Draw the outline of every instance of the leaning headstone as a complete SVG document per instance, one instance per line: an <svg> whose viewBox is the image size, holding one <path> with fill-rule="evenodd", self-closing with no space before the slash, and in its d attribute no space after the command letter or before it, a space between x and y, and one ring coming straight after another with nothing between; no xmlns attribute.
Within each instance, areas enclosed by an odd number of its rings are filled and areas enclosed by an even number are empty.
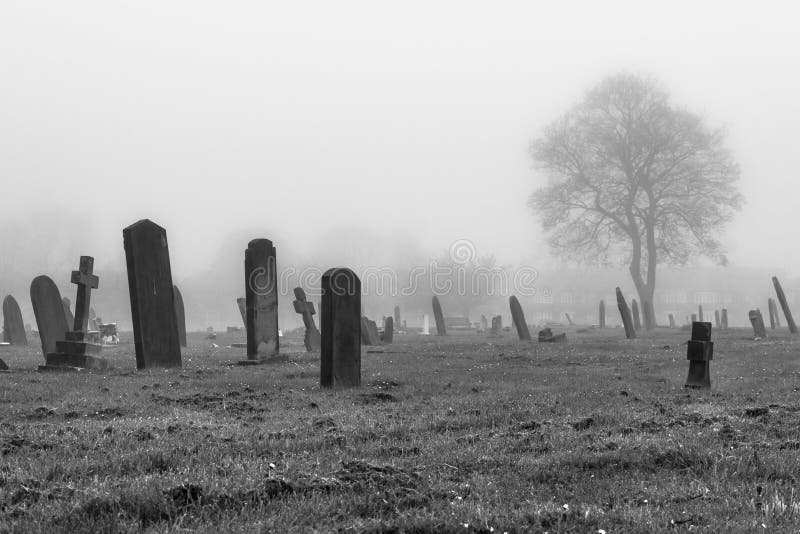
<svg viewBox="0 0 800 534"><path fill-rule="evenodd" d="M713 343L711 340L711 330L712 326L710 322L693 322L692 327L691 340L688 341L687 352L687 358L690 363L687 379L685 385L688 388L710 388L711 384L710 379L710 362L713 357Z"/></svg>
<svg viewBox="0 0 800 534"><path fill-rule="evenodd" d="M605 304L604 300L601 300L599 304L599 327L604 329L606 324L605 319Z"/></svg>
<svg viewBox="0 0 800 534"><path fill-rule="evenodd" d="M634 325L631 316L630 310L619 287L617 287L616 292L617 302L627 339L632 339L636 337Z"/></svg>
<svg viewBox="0 0 800 534"><path fill-rule="evenodd" d="M166 230L148 219L143 219L122 230L126 257L127 269L137 367L139 370L156 367L181 367L182 363L178 328L174 311L173 283L172 279Z"/></svg>
<svg viewBox="0 0 800 534"><path fill-rule="evenodd" d="M636 299L632 299L631 306L631 310L633 322L634 329L637 331L641 329L641 324L638 303Z"/></svg>
<svg viewBox="0 0 800 534"><path fill-rule="evenodd" d="M716 328L721 328L720 315L720 314L719 310L715 310L714 315L714 321L715 319L714 326Z"/></svg>
<svg viewBox="0 0 800 534"><path fill-rule="evenodd" d="M723 308L721 311L721 326L723 330L727 330L728 328L728 316L727 309Z"/></svg>
<svg viewBox="0 0 800 534"><path fill-rule="evenodd" d="M304 344L308 352L320 349L320 333L314 322L313 316L316 312L312 302L307 301L305 291L300 287L295 287L294 292L296 299L293 304L295 311L301 315L303 319L305 329Z"/></svg>
<svg viewBox="0 0 800 534"><path fill-rule="evenodd" d="M703 309L702 304L698 305L698 314L699 322L704 322L704 318Z"/></svg>
<svg viewBox="0 0 800 534"><path fill-rule="evenodd" d="M187 347L186 323L185 316L185 310L184 303L181 292L177 286L173 286L174 304L179 340L181 347Z"/></svg>
<svg viewBox="0 0 800 534"><path fill-rule="evenodd" d="M524 315L522 308L516 296L513 295L509 297L509 302L512 319L518 334L520 340L525 341L531 341L531 336Z"/></svg>
<svg viewBox="0 0 800 534"><path fill-rule="evenodd" d="M361 377L361 283L358 277L352 270L345 268L333 268L323 274L321 281L322 300L321 307L321 350L320 383L321 387L356 387L360 385Z"/></svg>
<svg viewBox="0 0 800 534"><path fill-rule="evenodd" d="M71 302L69 298L65 297L61 299L66 321L68 325L72 325L74 322L74 316L71 310Z"/></svg>
<svg viewBox="0 0 800 534"><path fill-rule="evenodd" d="M430 335L429 315L425 314L423 318L423 326L421 334L424 335Z"/></svg>
<svg viewBox="0 0 800 534"><path fill-rule="evenodd" d="M757 340L766 338L767 336L766 328L763 319L762 315L759 309L754 310L750 310L748 313L748 317L750 321L753 328L754 334L754 338Z"/></svg>
<svg viewBox="0 0 800 534"><path fill-rule="evenodd" d="M437 296L432 296L432 304L435 322L436 323L437 335L442 336L446 335L446 325L441 305Z"/></svg>
<svg viewBox="0 0 800 534"><path fill-rule="evenodd" d="M557 343L566 342L566 334L564 333L554 335L551 329L548 327L538 332L538 342L544 342Z"/></svg>
<svg viewBox="0 0 800 534"><path fill-rule="evenodd" d="M792 334L796 334L798 330L788 305L787 299L780 283L777 278L773 276L772 279L778 299L787 322L789 329Z"/></svg>
<svg viewBox="0 0 800 534"><path fill-rule="evenodd" d="M38 276L32 282L30 290L31 299L42 348L43 355L54 352L56 348L56 342L65 339L65 333L70 327L66 320L62 300L58 289L53 280L46 276Z"/></svg>
<svg viewBox="0 0 800 534"><path fill-rule="evenodd" d="M9 295L4 298L2 307L3 313L3 341L16 346L27 346L28 343L24 324L19 306L16 300L13 296Z"/></svg>
<svg viewBox="0 0 800 534"><path fill-rule="evenodd" d="M569 325L573 327L574 323L569 313L567 312L566 311L565 315Z"/></svg>
<svg viewBox="0 0 800 534"><path fill-rule="evenodd" d="M488 329L488 321L485 315L481 315L480 324L480 328L482 332L486 332Z"/></svg>
<svg viewBox="0 0 800 534"><path fill-rule="evenodd" d="M72 271L71 282L78 286L75 307L75 317L72 329L65 332L65 339L57 341L55 351L45 354L46 365L38 367L40 371L49 371L87 369L104 370L108 367L107 361L99 356L103 346L91 339L88 334L88 327L91 296L91 290L99 287L99 279L93 272L93 258L89 256L81 256L79 270Z"/></svg>
<svg viewBox="0 0 800 534"><path fill-rule="evenodd" d="M674 315L671 313L669 315L668 313L669 327L673 330L676 326Z"/></svg>
<svg viewBox="0 0 800 534"><path fill-rule="evenodd" d="M278 296L276 257L276 250L271 240L261 238L250 241L245 252L245 280L247 320L246 324L247 336L247 357L248 363L261 361L279 353Z"/></svg>
<svg viewBox="0 0 800 534"><path fill-rule="evenodd" d="M237 298L237 305L241 315L244 328L246 329L247 323L246 300L245 298Z"/></svg>
<svg viewBox="0 0 800 534"><path fill-rule="evenodd" d="M394 325L394 321L393 317L387 317L384 321L384 330L382 340L384 343L391 344L393 341Z"/></svg>

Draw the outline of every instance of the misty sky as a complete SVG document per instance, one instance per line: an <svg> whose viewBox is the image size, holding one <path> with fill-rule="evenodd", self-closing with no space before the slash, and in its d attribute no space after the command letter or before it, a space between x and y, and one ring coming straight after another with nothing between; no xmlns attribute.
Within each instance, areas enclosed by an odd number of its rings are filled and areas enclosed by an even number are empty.
<svg viewBox="0 0 800 534"><path fill-rule="evenodd" d="M729 144L742 168L741 189L748 202L724 239L733 264L789 267L800 260L800 247L796 246L800 107L800 32L796 31L799 11L792 3L670 2L376 2L26 1L2 1L0 9L0 218L21 218L41 228L64 228L81 208L101 237L83 253L118 258L122 255L121 228L145 216L168 228L174 272L187 274L210 262L227 237L247 227L255 237L271 237L279 248L309 253L322 242L358 243L359 231L417 241L424 249L441 250L457 239L472 239L480 252L494 252L502 262L545 261L547 251L537 222L526 206L527 197L544 178L534 172L527 150L530 141L604 77L623 69L652 74L670 87L675 100L729 131ZM338 224L348 229L344 236L331 236Z"/></svg>

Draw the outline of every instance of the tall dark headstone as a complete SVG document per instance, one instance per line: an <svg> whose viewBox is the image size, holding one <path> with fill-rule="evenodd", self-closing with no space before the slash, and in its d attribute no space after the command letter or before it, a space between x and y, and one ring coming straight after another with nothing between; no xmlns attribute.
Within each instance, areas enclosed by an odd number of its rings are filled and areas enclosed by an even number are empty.
<svg viewBox="0 0 800 534"><path fill-rule="evenodd" d="M247 334L247 358L251 361L261 360L279 354L278 297L276 255L276 250L271 240L265 239L256 239L249 242L245 254L245 281L247 320L246 326Z"/></svg>
<svg viewBox="0 0 800 534"><path fill-rule="evenodd" d="M792 334L796 334L798 330L789 307L785 294L780 283L777 278L773 276L772 279L778 299L787 322L789 329Z"/></svg>
<svg viewBox="0 0 800 534"><path fill-rule="evenodd" d="M638 303L636 299L632 299L631 304L631 311L633 322L634 329L638 332L641 328L641 323Z"/></svg>
<svg viewBox="0 0 800 534"><path fill-rule="evenodd" d="M599 327L601 328L605 328L606 324L605 309L605 304L604 300L601 300L599 304Z"/></svg>
<svg viewBox="0 0 800 534"><path fill-rule="evenodd" d="M295 311L301 315L303 319L305 329L304 344L308 352L320 349L320 333L314 322L313 316L316 312L312 302L307 301L305 291L300 287L296 287L294 290L296 300L293 302Z"/></svg>
<svg viewBox="0 0 800 534"><path fill-rule="evenodd" d="M2 307L3 315L3 341L16 346L27 346L28 343L24 324L19 306L16 300L13 296L9 295L4 298Z"/></svg>
<svg viewBox="0 0 800 534"><path fill-rule="evenodd" d="M617 302L627 339L632 339L636 338L635 329L630 310L619 287L617 287L616 292Z"/></svg>
<svg viewBox="0 0 800 534"><path fill-rule="evenodd" d="M513 322L518 334L520 340L527 341L531 341L531 337L528 326L525 319L523 310L516 296L513 295L509 297L509 303Z"/></svg>
<svg viewBox="0 0 800 534"><path fill-rule="evenodd" d="M322 301L321 306L321 350L320 383L321 387L356 387L360 385L361 375L361 283L358 277L352 270L345 268L333 268L324 273L321 280Z"/></svg>
<svg viewBox="0 0 800 534"><path fill-rule="evenodd" d="M174 307L178 331L179 342L181 347L187 347L186 321L185 318L185 309L182 294L177 286L173 286L174 303Z"/></svg>
<svg viewBox="0 0 800 534"><path fill-rule="evenodd" d="M762 315L759 309L754 310L750 310L748 313L748 317L750 321L754 331L754 337L757 339L762 339L767 337L766 327L765 326Z"/></svg>
<svg viewBox="0 0 800 534"><path fill-rule="evenodd" d="M432 304L434 315L437 331L437 335L442 336L447 335L446 329L446 325L441 305L437 296L432 296Z"/></svg>
<svg viewBox="0 0 800 534"><path fill-rule="evenodd" d="M143 219L122 230L125 248L137 366L139 370L157 367L178 367L182 366L179 335L174 309L174 294L166 230L148 219Z"/></svg>
<svg viewBox="0 0 800 534"><path fill-rule="evenodd" d="M714 327L718 329L722 327L721 326L720 314L719 310L715 310L714 314L714 318L715 322L714 323Z"/></svg>
<svg viewBox="0 0 800 534"><path fill-rule="evenodd" d="M247 325L246 298L237 298L237 305L241 315L244 328L246 329Z"/></svg>
<svg viewBox="0 0 800 534"><path fill-rule="evenodd" d="M62 301L59 291L53 280L46 276L38 276L32 282L30 290L32 305L42 346L42 352L44 356L56 350L56 342L64 340L66 332L71 328L67 323Z"/></svg>
<svg viewBox="0 0 800 534"><path fill-rule="evenodd" d="M668 315L669 327L673 330L676 326L674 315L671 313L669 314Z"/></svg>
<svg viewBox="0 0 800 534"><path fill-rule="evenodd" d="M727 330L728 328L728 316L727 309L723 308L721 311L721 326L723 330Z"/></svg>
<svg viewBox="0 0 800 534"><path fill-rule="evenodd" d="M74 323L74 316L71 310L71 302L69 298L65 297L62 300L62 304L66 321L70 328Z"/></svg>
<svg viewBox="0 0 800 534"><path fill-rule="evenodd" d="M773 299L768 297L768 314L769 316L770 328L774 330L776 327L776 320L777 308Z"/></svg>
<svg viewBox="0 0 800 534"><path fill-rule="evenodd" d="M688 388L710 388L711 384L710 379L710 362L713 357L713 343L711 340L711 331L712 325L708 322L693 322L692 328L691 340L688 341L687 352L687 358L690 363L687 379L685 385Z"/></svg>
<svg viewBox="0 0 800 534"><path fill-rule="evenodd" d="M384 321L384 331L382 340L384 343L391 344L393 341L394 325L394 321L393 317L386 317Z"/></svg>

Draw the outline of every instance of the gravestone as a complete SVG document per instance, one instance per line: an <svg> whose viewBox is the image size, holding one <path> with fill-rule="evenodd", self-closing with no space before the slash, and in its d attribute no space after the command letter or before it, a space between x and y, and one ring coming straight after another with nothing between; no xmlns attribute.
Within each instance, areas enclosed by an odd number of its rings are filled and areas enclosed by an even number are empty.
<svg viewBox="0 0 800 534"><path fill-rule="evenodd" d="M361 377L361 283L358 277L352 270L345 268L333 268L324 273L321 280L322 301L321 306L321 350L320 383L321 387L356 387L360 385Z"/></svg>
<svg viewBox="0 0 800 534"><path fill-rule="evenodd" d="M177 286L173 286L174 303L174 307L178 331L179 342L181 347L187 347L186 323L185 318L185 310L184 303L181 292Z"/></svg>
<svg viewBox="0 0 800 534"><path fill-rule="evenodd" d="M765 326L762 315L759 309L754 310L750 310L748 313L748 317L750 321L753 328L754 334L754 339L763 339L767 337L766 327Z"/></svg>
<svg viewBox="0 0 800 534"><path fill-rule="evenodd" d="M565 315L569 325L573 327L574 323L569 313L567 312L566 311Z"/></svg>
<svg viewBox="0 0 800 534"><path fill-rule="evenodd" d="M246 329L247 325L246 301L245 298L237 298L237 305L239 309L241 315L244 328Z"/></svg>
<svg viewBox="0 0 800 534"><path fill-rule="evenodd" d="M632 319L630 310L619 287L617 287L616 292L617 302L627 339L632 339L636 338L635 328Z"/></svg>
<svg viewBox="0 0 800 534"><path fill-rule="evenodd" d="M122 230L126 260L137 366L139 370L157 367L181 367L182 363L178 328L174 311L173 283L172 279L166 230L148 219L143 219Z"/></svg>
<svg viewBox="0 0 800 534"><path fill-rule="evenodd" d="M38 276L32 282L30 290L32 304L42 347L43 356L56 350L56 342L64 340L66 332L70 327L67 323L62 301L59 291L53 280L46 276Z"/></svg>
<svg viewBox="0 0 800 534"><path fill-rule="evenodd" d="M488 329L488 321L485 315L481 315L480 324L480 328L482 332L486 332Z"/></svg>
<svg viewBox="0 0 800 534"><path fill-rule="evenodd" d="M773 310L772 314L774 318L775 324L775 328L780 328L781 326L780 316L778 310L778 306L777 302L773 299L769 299L771 302L772 310Z"/></svg>
<svg viewBox="0 0 800 534"><path fill-rule="evenodd" d="M62 300L62 304L66 320L68 325L74 325L74 316L71 310L71 302L69 298L64 297Z"/></svg>
<svg viewBox="0 0 800 534"><path fill-rule="evenodd" d="M539 331L537 337L539 342L544 342L557 343L566 342L566 333L557 334L553 334L552 330L548 327Z"/></svg>
<svg viewBox="0 0 800 534"><path fill-rule="evenodd" d="M728 316L727 309L723 308L721 311L721 326L723 330L727 330L728 328Z"/></svg>
<svg viewBox="0 0 800 534"><path fill-rule="evenodd" d="M394 311L393 325L396 325L398 329L404 324L401 321L400 313L400 309L399 306L395 306L393 311Z"/></svg>
<svg viewBox="0 0 800 534"><path fill-rule="evenodd" d="M276 257L276 250L271 240L261 238L250 241L245 252L245 270L247 350L247 363L262 361L279 353L278 296Z"/></svg>
<svg viewBox="0 0 800 534"><path fill-rule="evenodd" d="M16 300L13 296L9 295L4 298L2 307L3 315L3 341L16 346L27 346L28 343L24 324L19 306Z"/></svg>
<svg viewBox="0 0 800 534"><path fill-rule="evenodd" d="M296 299L293 304L295 311L301 315L303 319L305 329L304 342L307 352L319 350L320 346L320 333L314 322L313 316L316 312L312 302L307 301L306 295L304 291L301 287L295 287L294 292Z"/></svg>
<svg viewBox="0 0 800 534"><path fill-rule="evenodd" d="M703 308L702 305L698 305L698 312L697 317L698 315L699 322L704 322Z"/></svg>
<svg viewBox="0 0 800 534"><path fill-rule="evenodd" d="M777 278L773 276L772 279L776 292L779 301L785 318L790 331L792 334L796 334L798 330L789 307L788 302L781 285Z"/></svg>
<svg viewBox="0 0 800 534"><path fill-rule="evenodd" d="M691 340L688 341L687 352L687 358L690 364L685 387L690 388L710 388L711 384L710 379L710 362L713 357L713 343L711 340L711 330L712 326L710 322L693 322L692 327Z"/></svg>
<svg viewBox="0 0 800 534"><path fill-rule="evenodd" d="M631 311L632 315L634 329L638 332L641 328L641 324L638 303L636 299L632 299L631 307Z"/></svg>
<svg viewBox="0 0 800 534"><path fill-rule="evenodd" d="M523 341L531 341L531 336L524 315L522 308L516 296L513 295L509 297L509 304L513 322L518 333L519 339Z"/></svg>
<svg viewBox="0 0 800 534"><path fill-rule="evenodd" d="M606 324L605 319L605 304L604 300L601 300L599 304L599 327L601 328L605 328Z"/></svg>
<svg viewBox="0 0 800 534"><path fill-rule="evenodd" d="M384 343L391 344L393 341L394 325L394 321L393 317L386 317L384 321L384 330L382 340Z"/></svg>
<svg viewBox="0 0 800 534"><path fill-rule="evenodd" d="M39 371L51 371L85 369L104 370L108 367L107 361L98 356L102 349L102 345L91 340L88 334L89 313L91 298L91 290L99 287L99 279L93 272L93 258L89 256L81 256L79 270L72 271L71 282L77 285L77 293L75 307L75 317L72 329L65 332L64 340L57 341L55 351L45 354L45 365L39 367Z"/></svg>
<svg viewBox="0 0 800 534"><path fill-rule="evenodd" d="M361 316L361 340L362 344L368 346L372 346L379 345L380 341L377 335L377 331L375 331L375 335L373 335L373 331L370 319L365 316Z"/></svg>
<svg viewBox="0 0 800 534"><path fill-rule="evenodd" d="M698 321L698 319L697 314L692 313L690 319L690 324L694 324L693 323Z"/></svg>
<svg viewBox="0 0 800 534"><path fill-rule="evenodd" d="M777 310L773 299L768 297L768 313L770 325L770 328L774 330L776 327L776 323L775 319Z"/></svg>
<svg viewBox="0 0 800 534"><path fill-rule="evenodd" d="M429 317L426 313L423 318L423 328L421 334L424 335L429 335L430 333Z"/></svg>
<svg viewBox="0 0 800 534"><path fill-rule="evenodd" d="M502 330L502 318L500 315L492 316L491 330L491 334L494 336L499 335Z"/></svg>
<svg viewBox="0 0 800 534"><path fill-rule="evenodd" d="M441 305L437 296L432 296L432 302L433 312L437 330L437 335L442 336L446 335L446 325Z"/></svg>
<svg viewBox="0 0 800 534"><path fill-rule="evenodd" d="M715 310L714 314L714 318L715 322L714 323L714 327L718 329L721 328L720 314L719 310Z"/></svg>
<svg viewBox="0 0 800 534"><path fill-rule="evenodd" d="M668 314L669 326L672 330L673 329L676 327L674 315L670 313L671 314Z"/></svg>

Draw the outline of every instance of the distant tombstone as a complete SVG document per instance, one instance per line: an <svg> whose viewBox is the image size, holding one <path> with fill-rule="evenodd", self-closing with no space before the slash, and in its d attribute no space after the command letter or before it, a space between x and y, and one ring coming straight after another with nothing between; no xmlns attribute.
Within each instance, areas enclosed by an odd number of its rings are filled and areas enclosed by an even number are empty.
<svg viewBox="0 0 800 534"><path fill-rule="evenodd" d="M384 321L384 331L382 340L384 343L391 344L393 341L394 325L394 321L393 317L386 317Z"/></svg>
<svg viewBox="0 0 800 534"><path fill-rule="evenodd" d="M702 304L698 305L698 312L697 317L698 315L699 322L704 322L704 318L703 309Z"/></svg>
<svg viewBox="0 0 800 534"><path fill-rule="evenodd" d="M481 315L480 322L480 327L482 332L486 332L488 329L488 321L485 315Z"/></svg>
<svg viewBox="0 0 800 534"><path fill-rule="evenodd" d="M774 330L776 327L776 322L777 308L775 302L772 298L768 298L768 313L770 325L770 328Z"/></svg>
<svg viewBox="0 0 800 534"><path fill-rule="evenodd" d="M493 336L499 335L502 330L502 317L499 315L492 317L491 332Z"/></svg>
<svg viewBox="0 0 800 534"><path fill-rule="evenodd" d="M13 296L9 295L4 298L2 307L3 315L3 341L16 346L27 346L28 343L24 324L19 306L16 300Z"/></svg>
<svg viewBox="0 0 800 534"><path fill-rule="evenodd" d="M767 337L766 328L760 310L756 309L757 310L750 310L748 313L748 317L750 321L753 328L754 334L754 339L763 339Z"/></svg>
<svg viewBox="0 0 800 534"><path fill-rule="evenodd" d="M437 335L442 336L446 335L446 325L441 305L437 296L432 296L432 304L435 322L436 323Z"/></svg>
<svg viewBox="0 0 800 534"><path fill-rule="evenodd" d="M71 310L71 302L69 298L65 297L61 299L66 321L69 326L73 325L74 321L74 316Z"/></svg>
<svg viewBox="0 0 800 534"><path fill-rule="evenodd" d="M676 326L674 315L671 313L669 315L668 313L669 327L673 330Z"/></svg>
<svg viewBox="0 0 800 534"><path fill-rule="evenodd" d="M698 318L697 314L692 313L690 317L690 324L693 324L694 322L698 322Z"/></svg>
<svg viewBox="0 0 800 534"><path fill-rule="evenodd" d="M714 321L715 319L714 326L716 328L721 328L720 314L719 310L715 310L714 315Z"/></svg>
<svg viewBox="0 0 800 534"><path fill-rule="evenodd" d="M401 321L400 312L400 308L399 306L395 306L393 311L394 313L393 321L393 325L397 326L398 330L400 328L403 323Z"/></svg>
<svg viewBox="0 0 800 534"><path fill-rule="evenodd" d="M606 324L605 309L605 304L604 300L601 300L599 304L599 327L601 328L605 328Z"/></svg>
<svg viewBox="0 0 800 534"><path fill-rule="evenodd" d="M421 334L424 335L430 335L429 315L425 314L423 318L423 328Z"/></svg>
<svg viewBox="0 0 800 534"><path fill-rule="evenodd" d="M321 387L358 387L361 381L361 283L358 277L352 270L345 268L333 268L323 274L321 281L322 300L321 307L321 350L320 383Z"/></svg>
<svg viewBox="0 0 800 534"><path fill-rule="evenodd" d="M43 356L56 350L56 342L64 340L66 332L69 328L64 311L62 300L58 289L53 280L46 276L38 276L32 282L30 290L32 305L42 346Z"/></svg>
<svg viewBox="0 0 800 534"><path fill-rule="evenodd" d="M634 329L637 331L641 329L641 324L638 303L636 299L632 299L631 306L631 310L633 322Z"/></svg>
<svg viewBox="0 0 800 534"><path fill-rule="evenodd" d="M369 346L381 345L380 338L378 334L376 323L364 315L361 319L361 332L362 344Z"/></svg>
<svg viewBox="0 0 800 534"><path fill-rule="evenodd" d="M237 305L241 315L243 325L246 330L247 323L246 300L245 298L236 298Z"/></svg>
<svg viewBox="0 0 800 534"><path fill-rule="evenodd" d="M566 311L565 316L569 325L573 327L574 323L569 313L567 312Z"/></svg>
<svg viewBox="0 0 800 534"><path fill-rule="evenodd" d="M304 344L308 352L320 349L320 333L314 322L313 316L316 311L312 302L307 301L306 295L304 291L300 286L293 289L295 296L294 307L295 311L301 315L303 319L305 329Z"/></svg>
<svg viewBox="0 0 800 534"><path fill-rule="evenodd" d="M772 279L776 292L779 301L789 329L792 334L796 334L798 330L789 307L788 302L781 285L777 278L773 276Z"/></svg>
<svg viewBox="0 0 800 534"><path fill-rule="evenodd" d="M636 338L635 328L632 319L630 310L619 287L617 287L616 292L617 302L627 339L632 339Z"/></svg>
<svg viewBox="0 0 800 534"><path fill-rule="evenodd" d="M557 334L553 334L552 330L548 326L538 332L537 338L539 343L540 342L559 343L566 342L566 333Z"/></svg>
<svg viewBox="0 0 800 534"><path fill-rule="evenodd" d="M247 359L252 362L266 359L279 354L278 295L276 257L276 250L271 240L261 238L250 241L245 252L245 282L247 319L246 323L247 337Z"/></svg>
<svg viewBox="0 0 800 534"><path fill-rule="evenodd" d="M727 309L723 308L721 311L721 326L723 330L727 330L728 328L728 316Z"/></svg>
<svg viewBox="0 0 800 534"><path fill-rule="evenodd" d="M181 367L182 363L178 328L174 311L173 286L166 230L148 219L143 219L123 229L124 246L126 258L137 367L140 370L157 367Z"/></svg>
<svg viewBox="0 0 800 534"><path fill-rule="evenodd" d="M181 292L177 286L173 286L174 303L174 307L178 331L179 342L181 347L187 347L186 323L185 316L185 310L184 303Z"/></svg>
<svg viewBox="0 0 800 534"><path fill-rule="evenodd" d="M713 357L713 343L711 340L711 332L712 326L710 322L693 322L692 327L691 340L688 341L687 352L687 358L690 363L687 379L685 385L688 388L710 388L711 384L710 379L710 362Z"/></svg>
<svg viewBox="0 0 800 534"><path fill-rule="evenodd" d="M516 296L513 295L509 297L509 302L512 319L518 334L520 340L525 341L531 341L531 336L524 315L522 308Z"/></svg>

